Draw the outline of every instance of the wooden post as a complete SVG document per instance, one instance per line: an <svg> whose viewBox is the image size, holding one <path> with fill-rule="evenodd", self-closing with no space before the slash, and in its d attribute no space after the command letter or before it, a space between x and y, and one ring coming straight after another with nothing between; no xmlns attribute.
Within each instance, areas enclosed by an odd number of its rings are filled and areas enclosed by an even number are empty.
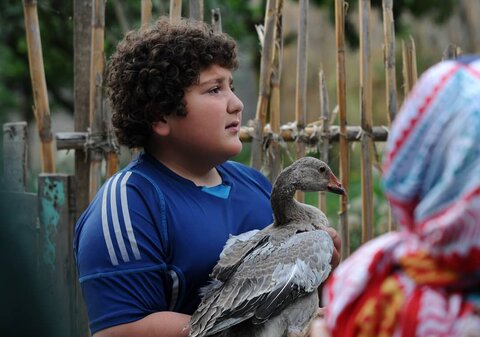
<svg viewBox="0 0 480 337"><path fill-rule="evenodd" d="M329 139L330 125L330 116L328 96L326 81L322 67L319 72L319 88L320 110L320 119L322 122L321 150L321 158L325 163L329 163L329 153L330 143ZM326 202L326 192L320 192L319 195L318 206L325 214L327 209Z"/></svg>
<svg viewBox="0 0 480 337"><path fill-rule="evenodd" d="M219 8L216 8L211 10L211 18L213 30L220 33L222 32L222 22L221 13Z"/></svg>
<svg viewBox="0 0 480 337"><path fill-rule="evenodd" d="M51 122L48 95L45 76L41 40L37 9L37 1L33 0L23 0L24 12L29 64L34 101L34 113L41 142L41 150L40 154L41 162L41 172L55 173L55 168L53 138L51 130Z"/></svg>
<svg viewBox="0 0 480 337"><path fill-rule="evenodd" d="M182 6L182 1L180 0L170 0L170 16L169 14L170 21L172 21L181 18Z"/></svg>
<svg viewBox="0 0 480 337"><path fill-rule="evenodd" d="M348 141L346 136L347 132L346 88L345 57L345 8L346 4L344 0L335 0L335 13L336 43L337 63L336 67L337 79L337 100L339 109L340 143L340 180L347 194L341 196L339 216L340 223L339 227L342 244L341 251L341 259L344 260L350 253L350 244L348 228L348 186L349 154Z"/></svg>
<svg viewBox="0 0 480 337"><path fill-rule="evenodd" d="M373 153L373 144L371 135L372 131L372 112L371 93L372 89L371 70L370 43L370 0L361 0L359 8L360 32L360 96L361 102L360 106L361 120L361 125L363 132L361 144L362 153L361 160L362 219L362 242L365 242L373 238L374 213L373 210L373 177L372 173Z"/></svg>
<svg viewBox="0 0 480 337"><path fill-rule="evenodd" d="M7 191L21 192L25 192L27 184L27 126L27 122L18 122L14 123L7 123L3 125L3 186Z"/></svg>
<svg viewBox="0 0 480 337"><path fill-rule="evenodd" d="M204 17L203 13L204 11L204 5L203 0L189 0L189 17L192 19L199 21L203 21Z"/></svg>
<svg viewBox="0 0 480 337"><path fill-rule="evenodd" d="M38 179L38 198L39 232L37 252L38 252L38 272L42 280L41 284L45 293L54 305L58 316L56 322L57 331L61 331L64 336L77 336L76 326L74 322L76 318L75 287L75 264L72 252L73 230L70 226L69 199L69 180L66 174L41 174Z"/></svg>
<svg viewBox="0 0 480 337"><path fill-rule="evenodd" d="M261 168L263 160L263 151L262 147L263 141L263 130L266 123L268 103L270 95L270 89L273 57L275 45L275 39L274 35L276 23L276 0L267 0L265 19L265 28L262 46L262 51L260 67L259 86L259 94L257 102L256 114L254 122L254 135L251 147L251 166L257 169Z"/></svg>
<svg viewBox="0 0 480 337"><path fill-rule="evenodd" d="M152 5L151 0L142 0L141 3L141 22L142 26L148 26L151 20L152 12Z"/></svg>
<svg viewBox="0 0 480 337"><path fill-rule="evenodd" d="M390 123L394 120L398 109L397 104L396 74L395 65L396 56L395 51L395 34L393 14L393 0L383 0L383 12L384 34L384 60L386 71L386 97L388 116Z"/></svg>
<svg viewBox="0 0 480 337"><path fill-rule="evenodd" d="M277 0L276 13L277 16L275 34L275 47L273 59L271 81L271 87L270 106L269 110L270 114L270 122L272 137L268 146L267 155L269 166L268 172L270 181L273 183L281 172L283 166L281 152L280 126L280 108L281 104L280 95L281 68L283 51L283 14L283 0Z"/></svg>
<svg viewBox="0 0 480 337"><path fill-rule="evenodd" d="M301 133L304 128L306 123L307 87L307 43L308 27L307 23L309 2L306 0L300 0L299 5L300 11L298 27L297 56L296 86L295 105L295 115L297 127ZM296 157L300 158L305 156L305 144L300 139L296 143ZM304 202L304 193L299 191L296 194L296 199L300 202Z"/></svg>
<svg viewBox="0 0 480 337"><path fill-rule="evenodd" d="M417 79L418 75L417 75L416 52L415 43L412 37L410 37L409 43L402 42L402 49L403 63L402 61L403 69L403 76L404 96L406 97L415 83Z"/></svg>
<svg viewBox="0 0 480 337"><path fill-rule="evenodd" d="M104 38L105 16L105 0L94 0L93 2L91 27L92 31L91 52L90 81L90 99L89 103L90 111L90 127L92 147L89 153L90 159L89 198L91 201L101 185L101 168L104 152L97 146L105 137L104 129L103 100L103 74L105 65L104 54Z"/></svg>
<svg viewBox="0 0 480 337"><path fill-rule="evenodd" d="M90 84L89 86L90 73L84 69L89 69L90 65L91 49L91 32L92 0L74 0L74 130L78 132L82 132L86 133L89 126L89 96ZM71 191L75 191L75 207L71 209L74 215L74 220L76 220L89 204L89 164L87 154L82 147L75 151L75 176L74 183L71 184ZM74 284L76 308L74 324L75 325L73 337L85 337L89 336L88 319L77 275L76 275ZM81 144L85 144L84 140Z"/></svg>

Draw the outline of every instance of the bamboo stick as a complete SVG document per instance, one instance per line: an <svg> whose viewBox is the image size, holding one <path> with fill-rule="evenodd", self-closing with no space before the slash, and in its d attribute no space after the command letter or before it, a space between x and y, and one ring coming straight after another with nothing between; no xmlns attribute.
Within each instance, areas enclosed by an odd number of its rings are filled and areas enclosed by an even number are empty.
<svg viewBox="0 0 480 337"><path fill-rule="evenodd" d="M361 120L361 125L364 132L361 143L362 156L361 157L361 173L362 209L362 243L363 243L373 238L374 213L373 210L373 177L372 173L373 153L373 144L371 135L372 129L372 101L371 93L372 89L371 72L370 41L370 13L371 11L370 0L361 0L359 8L360 32L360 96L361 102L360 106Z"/></svg>
<svg viewBox="0 0 480 337"><path fill-rule="evenodd" d="M177 19L181 18L182 8L182 1L180 0L170 0L170 12L169 17L170 21L173 21Z"/></svg>
<svg viewBox="0 0 480 337"><path fill-rule="evenodd" d="M151 20L152 12L152 5L151 0L142 0L141 3L141 25L144 26L148 26Z"/></svg>
<svg viewBox="0 0 480 337"><path fill-rule="evenodd" d="M335 17L337 66L336 64L337 82L337 98L339 110L340 138L340 180L347 194L341 196L340 203L339 219L340 221L339 227L342 244L341 251L341 259L343 260L350 255L350 243L348 229L348 184L349 156L348 141L346 136L347 126L346 95L345 51L345 8L346 4L344 0L335 0Z"/></svg>
<svg viewBox="0 0 480 337"><path fill-rule="evenodd" d="M88 133L84 132L56 132L56 140L57 150L83 149L88 137ZM280 127L279 137L286 142L293 142L299 137L294 130L295 127L289 124L281 125ZM362 130L360 126L347 126L344 134L347 142L358 142L361 138ZM372 129L372 137L375 142L383 142L387 140L388 134L388 129L383 126L374 126ZM320 141L316 126L308 125L304 129L303 138L307 139L309 143L315 143ZM328 131L324 132L325 137L327 137L329 142L339 142L340 136L340 127L337 125L331 125ZM252 142L254 129L252 126L242 126L240 132L240 140L247 143ZM272 130L266 126L263 133L267 133Z"/></svg>
<svg viewBox="0 0 480 337"><path fill-rule="evenodd" d="M300 17L298 25L297 59L296 83L295 112L297 127L301 130L303 129L306 123L307 86L307 57L308 11L309 0L300 0L299 3L300 13ZM305 156L305 144L302 142L296 142L296 157L300 158ZM304 202L304 193L297 190L296 199L300 202Z"/></svg>
<svg viewBox="0 0 480 337"><path fill-rule="evenodd" d="M192 19L199 21L203 21L204 19L204 13L203 15L204 9L204 5L203 0L190 0L189 3L189 17Z"/></svg>
<svg viewBox="0 0 480 337"><path fill-rule="evenodd" d="M124 35L128 32L130 26L128 22L122 2L122 0L113 0L112 2L116 16L117 19Z"/></svg>
<svg viewBox="0 0 480 337"><path fill-rule="evenodd" d="M265 29L263 38L259 82L259 94L257 104L255 120L253 121L254 129L254 134L251 147L251 166L257 169L261 168L263 160L263 151L262 147L263 141L263 130L266 123L268 102L270 95L270 88L272 69L273 56L275 45L274 33L276 24L276 0L267 0L265 19Z"/></svg>
<svg viewBox="0 0 480 337"><path fill-rule="evenodd" d="M89 104L90 110L90 127L92 146L89 154L90 158L89 196L91 201L101 185L101 168L103 157L103 152L101 148L97 146L104 138L103 100L102 87L103 89L103 74L105 65L104 54L104 38L105 16L105 0L94 0L92 10L92 29L91 52L90 81L90 100Z"/></svg>
<svg viewBox="0 0 480 337"><path fill-rule="evenodd" d="M328 137L329 142L339 142L343 137L347 143L352 142L359 142L363 133L361 126L345 126L345 129L342 133L341 127L337 125L330 126L328 133L324 136ZM298 132L296 132L296 126L292 124L286 124L281 126L279 135L284 142L292 142L298 140ZM303 131L302 140L308 141L311 145L320 141L316 127L308 124ZM372 129L372 139L377 142L383 142L387 140L388 134L387 128L383 126L374 126ZM240 140L243 142L252 142L254 138L252 135L254 134L254 126L242 126L240 132ZM67 145L68 140L59 140L57 136L57 141L62 141L62 144ZM264 134L271 130L267 127L264 128Z"/></svg>
<svg viewBox="0 0 480 337"><path fill-rule="evenodd" d="M329 139L330 125L330 117L328 95L326 82L323 69L322 67L319 72L319 88L320 110L320 117L322 121L322 138L321 136L322 143L321 158L325 163L329 163L329 153L330 143ZM326 192L319 192L319 199L318 206L325 214L327 209L326 202Z"/></svg>
<svg viewBox="0 0 480 337"><path fill-rule="evenodd" d="M396 77L395 64L395 34L393 12L393 0L383 0L383 11L385 52L384 59L386 71L386 98L389 121L391 123L394 119L398 110L397 103Z"/></svg>
<svg viewBox="0 0 480 337"><path fill-rule="evenodd" d="M108 178L114 175L119 169L118 146L115 137L114 130L112 122L112 115L111 111L104 98L103 103L103 112L105 117L106 141L107 145L106 156L106 171L105 178ZM137 158L140 153L140 148L135 148L133 156L137 156L133 158Z"/></svg>
<svg viewBox="0 0 480 337"><path fill-rule="evenodd" d="M462 54L460 47L457 46L453 44L449 44L445 49L442 54L442 61L447 60L452 60L458 58L458 56Z"/></svg>
<svg viewBox="0 0 480 337"><path fill-rule="evenodd" d="M402 41L402 49L403 63L402 61L403 69L403 76L404 96L406 97L415 83L418 76L417 71L416 56L416 52L415 43L412 37L410 36L409 42Z"/></svg>
<svg viewBox="0 0 480 337"><path fill-rule="evenodd" d="M390 124L394 120L398 110L397 101L398 103L396 84L396 78L395 63L396 59L395 46L395 36L393 12L393 0L384 0L382 5L383 11L384 35L384 43L385 47L384 52L385 52L384 59L386 71L386 99L389 123ZM392 231L396 229L396 224L391 211L390 204L388 210L389 214L388 221L388 230Z"/></svg>
<svg viewBox="0 0 480 337"><path fill-rule="evenodd" d="M48 95L44 69L43 57L37 8L37 1L33 0L24 0L23 2L25 27L26 31L29 64L31 81L33 93L34 103L33 111L34 113L41 143L40 157L41 161L41 169L42 173L54 173L56 170L55 166L54 153L53 138L51 130L51 122Z"/></svg>
<svg viewBox="0 0 480 337"><path fill-rule="evenodd" d="M267 151L267 155L269 166L269 178L271 182L275 181L282 169L281 146L281 140L278 136L280 133L280 105L281 101L280 96L281 68L283 51L283 14L283 0L277 0L276 13L277 16L275 34L275 46L273 63L272 67L271 86L270 108L269 110L271 130L274 136L270 141Z"/></svg>
<svg viewBox="0 0 480 337"><path fill-rule="evenodd" d="M211 17L213 30L220 33L222 32L222 23L221 12L219 8L216 8L211 10Z"/></svg>
<svg viewBox="0 0 480 337"><path fill-rule="evenodd" d="M469 49L468 47L469 52L474 53L480 53L480 34L477 32L480 32L480 23L478 19L478 13L480 13L480 1L464 0L460 0L459 3L460 11L462 12L465 19L464 22L467 34Z"/></svg>

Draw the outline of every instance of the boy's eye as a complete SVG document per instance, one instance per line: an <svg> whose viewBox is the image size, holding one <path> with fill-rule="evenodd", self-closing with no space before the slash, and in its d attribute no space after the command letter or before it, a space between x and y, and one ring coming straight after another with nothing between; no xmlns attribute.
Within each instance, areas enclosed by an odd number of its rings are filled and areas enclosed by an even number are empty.
<svg viewBox="0 0 480 337"><path fill-rule="evenodd" d="M209 93L215 93L215 94L220 92L220 88L218 87L213 87L215 88L211 88L209 91Z"/></svg>

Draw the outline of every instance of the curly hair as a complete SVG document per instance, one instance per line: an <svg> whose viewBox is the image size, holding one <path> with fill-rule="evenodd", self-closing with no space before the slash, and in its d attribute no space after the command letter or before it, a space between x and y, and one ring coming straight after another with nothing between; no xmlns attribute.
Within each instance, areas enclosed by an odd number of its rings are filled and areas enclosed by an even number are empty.
<svg viewBox="0 0 480 337"><path fill-rule="evenodd" d="M167 18L161 18L150 27L128 32L109 60L106 82L106 90L109 102L112 108L112 123L119 142L129 147L144 147L152 133L152 123L161 120L164 116L171 115L186 116L184 97L185 89L199 81L200 72L213 64L232 70L238 67L236 44L232 38L223 33L214 32L211 27L202 22L183 19L171 23Z"/></svg>

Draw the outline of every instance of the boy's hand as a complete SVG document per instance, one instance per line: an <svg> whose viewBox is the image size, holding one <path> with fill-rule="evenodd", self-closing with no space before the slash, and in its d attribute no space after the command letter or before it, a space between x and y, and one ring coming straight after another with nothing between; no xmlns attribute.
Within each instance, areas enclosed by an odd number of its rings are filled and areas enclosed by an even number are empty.
<svg viewBox="0 0 480 337"><path fill-rule="evenodd" d="M334 228L330 227L327 227L329 228L326 228L326 232L331 236L334 246L333 253L331 261L331 264L332 270L336 268L340 262L341 241L340 237Z"/></svg>

